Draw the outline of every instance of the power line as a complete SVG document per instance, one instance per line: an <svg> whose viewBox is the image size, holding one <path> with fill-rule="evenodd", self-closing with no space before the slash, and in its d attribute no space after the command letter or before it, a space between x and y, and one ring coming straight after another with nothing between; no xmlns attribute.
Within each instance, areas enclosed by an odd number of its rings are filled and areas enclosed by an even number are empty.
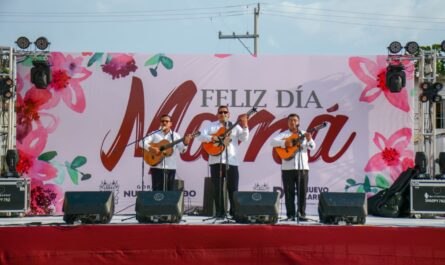
<svg viewBox="0 0 445 265"><path fill-rule="evenodd" d="M171 9L146 10L138 10L116 11L71 11L67 12L61 11L48 11L44 12L32 11L1 11L0 16L4 15L8 16L13 15L18 15L23 16L34 15L38 16L47 15L57 15L55 16L64 15L96 15L100 14L104 15L111 14L125 14L129 15L140 14L165 13L174 12L186 12L190 11L192 13L203 10L214 10L216 9L215 13L220 12L225 12L220 10L231 9L235 8L244 7L256 4L255 2L251 4L229 5L224 6L193 8Z"/></svg>
<svg viewBox="0 0 445 265"><path fill-rule="evenodd" d="M378 13L365 12L346 10L327 9L325 8L315 8L304 6L299 6L288 4L282 4L278 5L274 4L270 4L264 3L269 6L274 7L274 6L279 8L286 7L301 9L305 10L314 10L343 13L356 14L375 16L399 17L412 18L423 18L430 19L445 20L445 17L436 17L414 16L390 14Z"/></svg>
<svg viewBox="0 0 445 265"><path fill-rule="evenodd" d="M360 26L364 26L379 27L397 29L412 30L416 30L437 31L445 31L445 28L440 29L428 28L420 28L408 26L404 27L405 26L393 26L378 24L370 24L357 22L345 21L334 20L322 19L311 18L299 17L282 15L272 14L265 12L262 14L277 17L283 17L298 20L308 20L312 21L329 22L352 25Z"/></svg>
<svg viewBox="0 0 445 265"><path fill-rule="evenodd" d="M126 18L120 19L98 20L6 20L0 19L0 23L17 23L24 24L29 23L33 24L38 23L108 23L131 22L139 22L162 21L171 21L190 20L213 19L225 17L229 17L242 16L246 14L243 12L236 14L218 15L196 16L172 17L170 18L166 17L152 18L138 19Z"/></svg>
<svg viewBox="0 0 445 265"><path fill-rule="evenodd" d="M320 16L326 17L326 16L330 17L339 18L349 18L361 20L371 20L371 19L375 20L375 18L371 18L356 16L357 15L351 16L342 15L315 13L310 13L294 11L286 10L278 10L270 9L266 11L263 12L267 12L271 14L288 14L293 15L291 14L298 15ZM384 21L403 22L424 23L434 23L445 24L445 21L433 21L404 19L390 18L380 18L378 19L379 21L386 20Z"/></svg>

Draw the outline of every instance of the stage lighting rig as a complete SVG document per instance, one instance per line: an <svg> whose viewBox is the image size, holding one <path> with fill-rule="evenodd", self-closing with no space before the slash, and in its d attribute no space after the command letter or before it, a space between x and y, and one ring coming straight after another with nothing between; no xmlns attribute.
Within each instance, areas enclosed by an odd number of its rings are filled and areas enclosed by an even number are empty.
<svg viewBox="0 0 445 265"><path fill-rule="evenodd" d="M49 47L50 43L47 39L48 38L43 37L39 37L34 43L37 48L41 50L45 50Z"/></svg>
<svg viewBox="0 0 445 265"><path fill-rule="evenodd" d="M438 94L443 88L443 84L438 82L432 84L428 82L425 82L420 85L420 87L422 90L422 92L419 98L420 101L424 103L429 101L432 102L441 102L442 100L442 96Z"/></svg>
<svg viewBox="0 0 445 265"><path fill-rule="evenodd" d="M10 99L13 95L13 81L11 78L7 77L8 78L0 78L0 95L4 97L6 99Z"/></svg>
<svg viewBox="0 0 445 265"><path fill-rule="evenodd" d="M402 47L401 43L397 41L393 41L393 43L392 41L388 47L387 47L390 53L395 54L399 53L402 49Z"/></svg>
<svg viewBox="0 0 445 265"><path fill-rule="evenodd" d="M31 43L30 43L29 39L23 36L22 36L17 39L16 43L20 49L24 49L23 50L28 48L29 47Z"/></svg>
<svg viewBox="0 0 445 265"><path fill-rule="evenodd" d="M396 64L391 64L387 66L386 79L386 85L390 91L390 92L395 93L396 93L400 92L403 87L405 87L406 83L406 78L405 69L403 65L402 64L394 65Z"/></svg>
<svg viewBox="0 0 445 265"><path fill-rule="evenodd" d="M51 81L51 71L49 63L45 60L34 60L33 62L33 66L31 69L31 82L38 88L42 89L47 88L48 85Z"/></svg>
<svg viewBox="0 0 445 265"><path fill-rule="evenodd" d="M407 53L412 55L416 54L419 50L419 46L417 42L411 41L407 43L404 48Z"/></svg>

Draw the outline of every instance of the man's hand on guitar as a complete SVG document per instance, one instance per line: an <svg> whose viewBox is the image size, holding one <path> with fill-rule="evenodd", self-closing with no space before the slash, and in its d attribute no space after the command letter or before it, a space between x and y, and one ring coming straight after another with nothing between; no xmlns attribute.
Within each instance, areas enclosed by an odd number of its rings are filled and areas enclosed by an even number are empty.
<svg viewBox="0 0 445 265"><path fill-rule="evenodd" d="M293 142L293 138L292 140L289 136L289 138L285 139L285 147L292 147L294 145Z"/></svg>
<svg viewBox="0 0 445 265"><path fill-rule="evenodd" d="M312 140L312 134L308 132L307 132L304 134L306 139L308 142Z"/></svg>
<svg viewBox="0 0 445 265"><path fill-rule="evenodd" d="M242 128L247 128L248 126L248 116L246 114L242 114L244 115L241 115L239 121L241 122L239 123Z"/></svg>
<svg viewBox="0 0 445 265"><path fill-rule="evenodd" d="M187 145L185 146L189 145L190 141L192 137L192 136L193 135L189 134L185 136L183 141L184 145Z"/></svg>
<svg viewBox="0 0 445 265"><path fill-rule="evenodd" d="M160 155L161 154L160 149L156 147L150 146L149 149L150 152L156 154L156 155Z"/></svg>

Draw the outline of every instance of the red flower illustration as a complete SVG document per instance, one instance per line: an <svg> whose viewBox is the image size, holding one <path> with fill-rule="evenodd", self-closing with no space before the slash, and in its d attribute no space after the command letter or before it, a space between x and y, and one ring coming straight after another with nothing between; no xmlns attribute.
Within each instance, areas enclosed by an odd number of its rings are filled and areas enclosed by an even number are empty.
<svg viewBox="0 0 445 265"><path fill-rule="evenodd" d="M391 178L394 180L398 178L401 172L405 171L409 167L413 167L414 165L413 156L414 158L414 151L406 149L410 142L412 136L412 132L410 128L403 128L395 132L388 140L382 135L380 133L376 132L373 140L376 145L381 151L371 157L364 169L366 172L375 171L380 171L389 168Z"/></svg>
<svg viewBox="0 0 445 265"><path fill-rule="evenodd" d="M377 56L376 62L370 60L362 57L351 57L349 60L349 65L351 69L357 77L359 79L366 85L361 95L359 100L370 103L383 93L388 102L394 106L406 112L410 111L409 99L408 101L409 96L407 90L403 89L398 93L394 93L390 92L386 84L387 61L386 60L387 56ZM401 61L405 67L405 71L407 80L413 79L414 66L409 60Z"/></svg>
<svg viewBox="0 0 445 265"><path fill-rule="evenodd" d="M38 160L39 155L41 154L45 147L47 142L48 133L42 126L32 131L20 142L16 144L19 156L19 160L17 164L17 171L21 174L25 174L30 178L39 180L44 181L52 179L57 176L57 170L54 166L49 163L45 161Z"/></svg>
<svg viewBox="0 0 445 265"><path fill-rule="evenodd" d="M106 62L105 64L101 65L103 72L107 73L111 75L113 79L127 76L130 72L134 72L138 69L137 68L134 58L130 55L125 54L121 53L109 53L109 56L111 56L111 60Z"/></svg>
<svg viewBox="0 0 445 265"><path fill-rule="evenodd" d="M45 109L49 109L55 107L59 102L61 98L68 107L75 111L80 113L85 110L85 96L80 83L89 77L92 73L82 66L83 57L78 57L74 58L70 55L65 56L59 52L52 53L48 60L51 66L52 76L51 82L48 87L53 93L52 98L42 107Z"/></svg>

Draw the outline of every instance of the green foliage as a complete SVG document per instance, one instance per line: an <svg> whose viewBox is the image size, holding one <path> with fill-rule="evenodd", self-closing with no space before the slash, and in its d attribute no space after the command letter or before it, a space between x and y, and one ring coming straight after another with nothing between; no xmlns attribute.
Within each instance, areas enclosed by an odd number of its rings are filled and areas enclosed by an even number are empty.
<svg viewBox="0 0 445 265"><path fill-rule="evenodd" d="M420 46L420 49L426 51L428 51L435 50L439 56L444 56L445 54L441 49L441 45L439 44L434 44L430 46ZM440 76L445 76L445 61L443 60L437 60L436 66L437 72ZM416 62L415 67L416 67L416 71L418 71L418 62ZM420 52L419 52L414 55L419 56Z"/></svg>

